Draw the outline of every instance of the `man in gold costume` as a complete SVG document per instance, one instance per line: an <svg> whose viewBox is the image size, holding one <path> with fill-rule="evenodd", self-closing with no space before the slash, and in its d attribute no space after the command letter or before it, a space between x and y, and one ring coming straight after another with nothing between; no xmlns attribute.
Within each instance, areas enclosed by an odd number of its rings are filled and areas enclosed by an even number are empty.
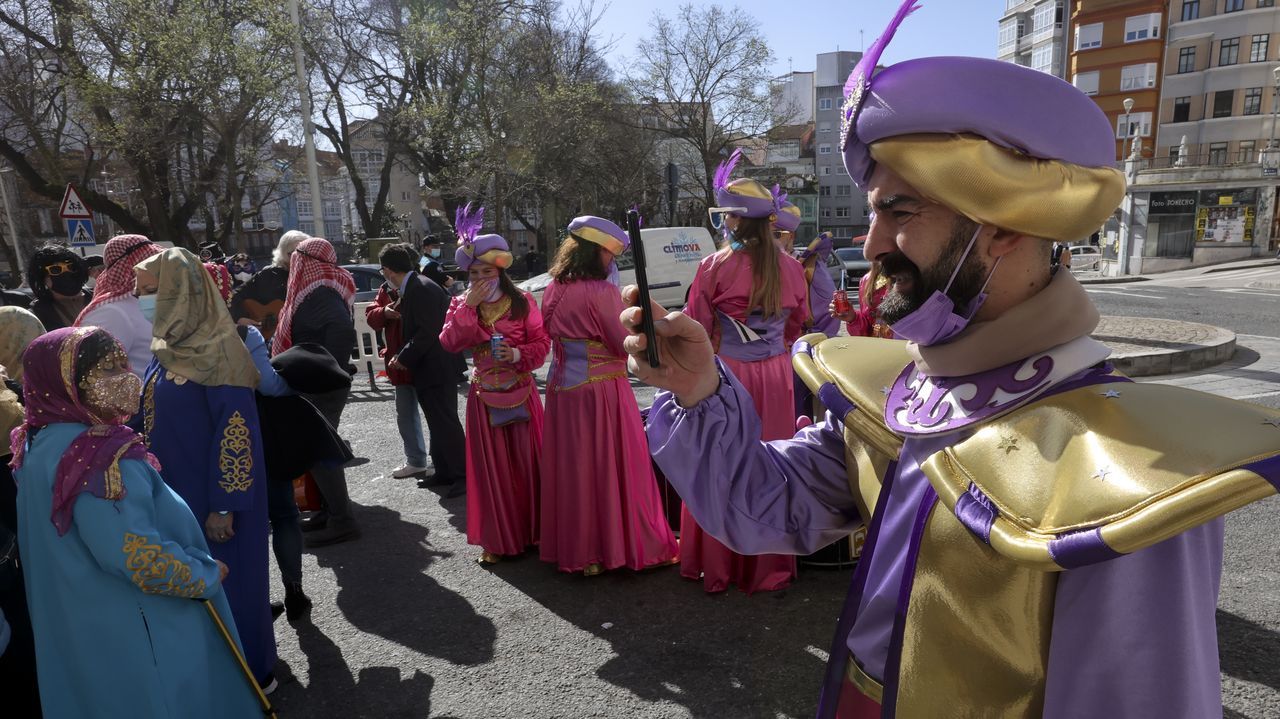
<svg viewBox="0 0 1280 719"><path fill-rule="evenodd" d="M810 336L793 350L796 369L827 409L825 420L784 441L760 442L760 421L736 377L715 359L702 328L680 312L657 320L661 367L647 365L641 333L627 338L634 373L664 390L652 408L648 433L653 455L702 527L737 552L807 554L867 523L869 536L835 635L818 717L1208 717L1221 715L1215 610L1222 563L1223 513L1277 492L1280 481L1280 416L1263 408L1168 386L1133 383L1107 365L1108 348L1089 338L1099 315L1070 273L1049 268L1051 244L1086 237L1110 216L1125 194L1109 120L1087 96L1053 76L1009 63L973 58L922 58L871 72L897 27L915 7L909 0L855 68L846 87L842 136L846 167L875 210L864 253L894 282L880 309L899 340ZM631 308L622 321L635 328L640 310Z"/></svg>

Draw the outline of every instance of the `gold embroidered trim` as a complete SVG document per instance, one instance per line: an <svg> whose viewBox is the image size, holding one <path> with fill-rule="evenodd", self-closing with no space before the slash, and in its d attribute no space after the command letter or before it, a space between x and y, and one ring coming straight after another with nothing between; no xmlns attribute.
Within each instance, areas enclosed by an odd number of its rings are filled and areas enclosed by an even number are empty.
<svg viewBox="0 0 1280 719"><path fill-rule="evenodd" d="M511 301L510 297L504 295L500 300L490 303L482 303L476 308L478 317L483 325L492 329L496 322L509 312L511 305Z"/></svg>
<svg viewBox="0 0 1280 719"><path fill-rule="evenodd" d="M190 566L174 558L172 554L163 551L159 544L150 543L146 537L126 532L122 549L127 556L125 562L126 569L132 572L131 581L145 593L166 595L189 598L202 596L207 584L202 580L193 581Z"/></svg>
<svg viewBox="0 0 1280 719"><path fill-rule="evenodd" d="M152 376L144 388L143 397L143 439L146 446L150 449L151 441L151 436L154 429L155 419L155 386L160 377L161 373L158 369Z"/></svg>
<svg viewBox="0 0 1280 719"><path fill-rule="evenodd" d="M847 664L846 677L863 695L879 704L883 703L883 685L865 673L854 658L850 656Z"/></svg>
<svg viewBox="0 0 1280 719"><path fill-rule="evenodd" d="M218 484L228 493L239 491L246 491L252 486L253 480L251 474L253 466L252 450L249 431L241 412L236 411L229 419L221 441L219 464L219 469L224 478Z"/></svg>

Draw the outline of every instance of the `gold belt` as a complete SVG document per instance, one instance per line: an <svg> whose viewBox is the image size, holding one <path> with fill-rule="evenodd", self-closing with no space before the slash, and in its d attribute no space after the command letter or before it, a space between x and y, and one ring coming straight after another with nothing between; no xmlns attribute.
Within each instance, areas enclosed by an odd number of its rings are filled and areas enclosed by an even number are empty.
<svg viewBox="0 0 1280 719"><path fill-rule="evenodd" d="M862 694L879 704L883 704L883 685L865 673L854 657L850 655L847 662L846 677Z"/></svg>

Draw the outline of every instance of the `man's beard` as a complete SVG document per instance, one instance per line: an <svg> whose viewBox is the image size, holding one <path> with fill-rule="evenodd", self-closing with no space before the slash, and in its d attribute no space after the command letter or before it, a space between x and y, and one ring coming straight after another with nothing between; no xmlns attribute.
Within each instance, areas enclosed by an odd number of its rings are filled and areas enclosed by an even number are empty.
<svg viewBox="0 0 1280 719"><path fill-rule="evenodd" d="M895 275L906 274L912 278L912 288L907 295L899 293L895 285L887 292L878 308L881 320L891 326L921 307L934 292L943 290L978 228L978 224L959 216L953 223L952 230L942 253L934 264L923 271L898 250L881 257L881 274L892 279ZM980 292L985 276L985 269L976 252L970 252L947 293L957 308L964 308Z"/></svg>

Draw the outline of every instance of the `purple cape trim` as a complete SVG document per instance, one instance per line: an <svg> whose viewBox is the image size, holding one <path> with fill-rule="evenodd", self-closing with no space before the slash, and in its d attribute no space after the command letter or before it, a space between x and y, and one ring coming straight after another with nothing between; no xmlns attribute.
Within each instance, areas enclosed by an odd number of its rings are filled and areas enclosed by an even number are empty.
<svg viewBox="0 0 1280 719"><path fill-rule="evenodd" d="M896 460L889 463L881 489L880 496L886 500L878 502L871 519L862 554L856 566L844 607L841 613L830 653L818 706L817 719L835 719L847 664L850 659L848 643L850 634L856 621L861 600L868 579L869 569L890 494L897 474L898 465Z"/></svg>
<svg viewBox="0 0 1280 719"><path fill-rule="evenodd" d="M1269 482L1280 492L1280 455L1276 455L1241 467L1241 469L1253 472L1261 476Z"/></svg>
<svg viewBox="0 0 1280 719"><path fill-rule="evenodd" d="M1108 546L1101 537L1100 529L1086 529L1061 535L1050 542L1048 550L1051 556L1058 565L1068 569L1073 569L1110 560L1122 555Z"/></svg>
<svg viewBox="0 0 1280 719"><path fill-rule="evenodd" d="M923 535L930 515L938 499L937 493L930 484L926 489L918 509L909 544L907 560L904 567L903 578L898 599L885 670L882 710L882 718L891 719L896 714L896 699L907 612L914 584L915 571Z"/></svg>
<svg viewBox="0 0 1280 719"><path fill-rule="evenodd" d="M999 513L989 498L975 485L971 481L967 491L960 496L954 508L954 513L963 525L989 545L991 528Z"/></svg>

